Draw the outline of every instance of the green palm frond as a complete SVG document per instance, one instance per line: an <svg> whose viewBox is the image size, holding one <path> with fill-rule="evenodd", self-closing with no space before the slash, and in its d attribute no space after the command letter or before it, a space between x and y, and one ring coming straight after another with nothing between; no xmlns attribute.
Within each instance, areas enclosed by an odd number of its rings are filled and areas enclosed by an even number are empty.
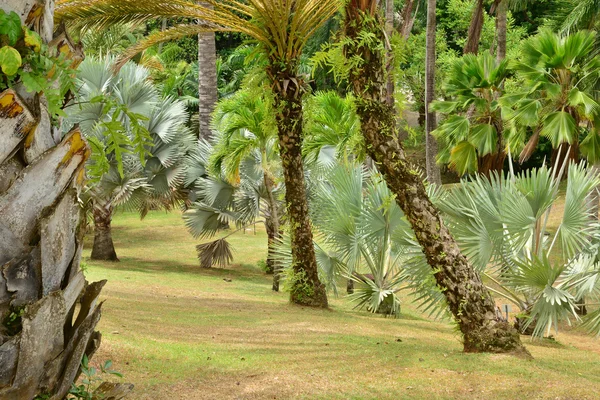
<svg viewBox="0 0 600 400"><path fill-rule="evenodd" d="M70 21L85 27L102 27L117 23L137 23L156 18L185 18L202 21L200 25L174 28L170 33L163 33L163 40L169 40L183 36L183 33L194 34L203 29L218 31L233 31L242 33L261 43L269 57L274 60L295 60L299 58L303 47L309 37L340 8L338 0L251 0L247 2L231 0L205 0L208 6L199 5L190 0L159 0L148 2L135 0L60 0L57 5L55 13L60 21ZM157 44L161 36L153 35L152 44L146 40L145 45ZM143 48L136 47L136 51Z"/></svg>
<svg viewBox="0 0 600 400"><path fill-rule="evenodd" d="M304 142L303 151L304 156L308 158L309 162L316 162L322 165L333 164L334 158L348 163L351 158L356 158L359 162L363 160L365 155L364 143L360 130L360 122L354 108L354 99L350 96L343 98L334 92L318 92L307 101L307 107L305 113L305 125L306 137ZM335 154L332 160L329 155L329 150L333 150Z"/></svg>

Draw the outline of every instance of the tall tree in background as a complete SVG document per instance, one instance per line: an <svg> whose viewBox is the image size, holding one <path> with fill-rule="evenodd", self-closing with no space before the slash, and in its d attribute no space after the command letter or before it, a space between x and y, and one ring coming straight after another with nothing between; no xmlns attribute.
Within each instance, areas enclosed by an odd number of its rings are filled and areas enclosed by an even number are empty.
<svg viewBox="0 0 600 400"><path fill-rule="evenodd" d="M299 71L300 60L303 48L308 38L339 9L339 0L251 0L247 3L235 0L207 1L213 8L206 8L187 0L159 0L151 2L142 2L135 0L61 0L59 10L62 18L76 20L85 26L105 26L114 22L139 21L164 17L198 19L206 24L187 24L176 26L163 32L158 32L139 42L127 52L131 56L158 43L208 31L226 31L243 33L258 42L268 61L266 71L272 87L286 192L286 201L292 241L293 271L291 290L291 302L320 307L327 307L326 287L319 280L307 202L302 154L303 128L302 98L307 89L307 84Z"/></svg>
<svg viewBox="0 0 600 400"><path fill-rule="evenodd" d="M398 30L403 39L407 40L410 35L413 26L418 12L420 2L415 0L406 0L405 4L402 11L401 18L401 24ZM416 7L414 6L416 2ZM412 13L414 9L414 14Z"/></svg>
<svg viewBox="0 0 600 400"><path fill-rule="evenodd" d="M202 32L198 34L198 56L199 110L199 137L207 140L211 138L212 134L211 127L212 115L218 99L217 80L217 61L215 35L214 31ZM208 3L200 2L200 4L206 7L210 7Z"/></svg>
<svg viewBox="0 0 600 400"><path fill-rule="evenodd" d="M496 41L497 39L496 48L496 58L498 62L503 61L506 57L507 31L507 24L508 0L497 0L495 4L496 26Z"/></svg>
<svg viewBox="0 0 600 400"><path fill-rule="evenodd" d="M479 43L483 27L484 19L484 5L483 0L475 0L473 12L470 25L468 31L468 35L466 43L463 50L464 54L474 53L474 54L478 53L479 47Z"/></svg>
<svg viewBox="0 0 600 400"><path fill-rule="evenodd" d="M364 61L360 63L352 63L349 76L356 98L357 109L368 153L373 158L384 177L397 202L411 225L431 267L438 285L442 292L463 336L464 350L468 352L499 352L524 351L518 332L506 321L497 315L494 301L490 293L483 284L480 277L462 253L428 196L420 175L406 160L404 151L398 140L394 111L387 103L385 90L386 78L386 52L382 50L385 39L375 0L350 0L346 6L344 50L347 57ZM363 41L366 34L376 38L376 43Z"/></svg>
<svg viewBox="0 0 600 400"><path fill-rule="evenodd" d="M84 165L91 152L77 128L62 137L52 125L52 119L63 103L64 90L59 90L61 77L68 79L72 72L61 68L62 63L51 58L59 51L76 66L83 56L64 33L53 34L54 1L0 0L0 17L2 52L0 79L0 264L2 268L0 275L0 347L0 399L31 399L43 394L54 400L64 399L79 373L82 356L93 354L99 345L101 335L93 330L101 317L101 304L96 301L105 281L87 284L80 266L83 236L78 195L84 179ZM7 62L6 53L21 55L11 66ZM25 76L37 80L25 82ZM48 76L53 76L53 82L48 82Z"/></svg>
<svg viewBox="0 0 600 400"><path fill-rule="evenodd" d="M426 82L425 89L426 129L425 128L426 138L426 175L429 182L436 184L441 185L441 178L439 166L437 165L436 160L438 149L437 141L430 133L436 129L436 112L430 109L431 104L435 99L435 79L436 57L436 0L427 0L427 22L426 45L426 71L425 78ZM388 96L393 96L393 94L388 94Z"/></svg>

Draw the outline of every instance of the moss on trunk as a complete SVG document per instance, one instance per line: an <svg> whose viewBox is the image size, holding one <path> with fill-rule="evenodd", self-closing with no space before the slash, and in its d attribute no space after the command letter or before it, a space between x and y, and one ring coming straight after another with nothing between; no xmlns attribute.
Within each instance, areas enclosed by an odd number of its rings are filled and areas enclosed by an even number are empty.
<svg viewBox="0 0 600 400"><path fill-rule="evenodd" d="M289 221L292 249L293 269L290 301L297 304L319 307L324 307L328 305L325 286L319 280L317 266L305 187L302 151L303 132L302 125L302 96L305 90L304 84L301 77L295 74L296 68L293 63L285 65L273 62L267 71L273 83L274 103L276 114L281 160L283 169L286 192L287 217Z"/></svg>
<svg viewBox="0 0 600 400"><path fill-rule="evenodd" d="M398 140L393 108L386 101L386 62L382 25L378 15L365 13L352 7L354 3L349 2L345 23L346 45L345 50L347 57L359 57L364 61L350 72L350 78L357 101L357 109L368 153L372 157L412 227L429 264L433 270L437 284L444 294L449 308L463 336L464 350L468 352L525 352L518 333L512 326L497 316L494 300L476 272L462 253L427 194L420 171L406 161L404 151ZM367 45L359 39L364 30L376 35L379 43Z"/></svg>

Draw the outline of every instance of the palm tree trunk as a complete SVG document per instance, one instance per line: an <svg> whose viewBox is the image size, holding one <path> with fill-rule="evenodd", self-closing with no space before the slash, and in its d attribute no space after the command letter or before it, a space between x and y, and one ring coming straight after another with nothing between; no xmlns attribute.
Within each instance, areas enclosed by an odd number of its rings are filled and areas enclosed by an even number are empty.
<svg viewBox="0 0 600 400"><path fill-rule="evenodd" d="M472 53L477 54L479 47L479 43L481 36L483 25L484 20L483 5L483 0L474 0L476 1L474 10L472 16L471 22L469 27L467 40L465 46L463 50L464 54Z"/></svg>
<svg viewBox="0 0 600 400"><path fill-rule="evenodd" d="M218 99L217 80L216 57L216 45L214 32L207 32L198 34L198 67L199 75L198 79L199 87L199 137L209 140L212 136L211 123L214 110ZM200 5L211 8L210 4L200 2Z"/></svg>
<svg viewBox="0 0 600 400"><path fill-rule="evenodd" d="M497 48L496 57L499 62L506 58L507 32L507 0L498 0L496 7L496 26L497 44Z"/></svg>
<svg viewBox="0 0 600 400"><path fill-rule="evenodd" d="M119 261L115 250L111 232L111 224L113 211L113 207L109 205L102 205L94 204L92 214L93 212L94 226L94 237L93 246L91 254L91 259L95 260L110 261Z"/></svg>
<svg viewBox="0 0 600 400"><path fill-rule="evenodd" d="M52 400L64 399L79 373L80 364L84 354L92 355L100 344L101 334L93 331L101 316L101 305L96 300L105 281L88 285L80 267L83 235L78 197L85 163L91 152L77 129L61 138L54 135L43 94L27 93L19 82L0 94L0 263L3 267L0 276L0 320L12 322L0 324L0 399L32 399L44 393ZM53 19L54 1L38 1L4 0L0 7L7 12L14 11L47 42L53 39ZM60 35L55 43L62 53L77 64L76 49L65 35Z"/></svg>
<svg viewBox="0 0 600 400"><path fill-rule="evenodd" d="M357 101L357 112L361 121L361 127L369 155L374 159L387 184L412 227L427 259L434 272L438 287L443 291L449 308L463 336L463 343L465 352L499 352L526 351L521 344L518 332L509 324L498 316L493 298L463 254L428 196L419 172L407 162L402 146L397 140L397 132L393 109L385 102L385 53L362 45L359 38L367 31L378 37L383 42L381 23L377 15L366 16L356 9L357 2L351 1L347 7L345 34L349 41L345 50L348 57L357 57L366 61L349 74Z"/></svg>
<svg viewBox="0 0 600 400"><path fill-rule="evenodd" d="M436 0L428 0L427 19L426 48L426 86L425 90L426 126L426 175L429 182L434 184L441 185L441 176L439 167L436 162L436 158L438 150L438 145L436 140L431 133L436 127L436 113L430 109L430 105L435 99L436 37Z"/></svg>
<svg viewBox="0 0 600 400"><path fill-rule="evenodd" d="M290 299L292 303L318 307L328 307L325 287L319 279L305 187L302 151L303 132L302 121L302 95L306 90L302 78L296 74L297 69L296 65L284 65L273 60L267 70L270 79L273 83L274 107L277 111L276 116L280 149L280 155L284 176L286 191L285 195L289 222L292 248L293 270L291 293Z"/></svg>

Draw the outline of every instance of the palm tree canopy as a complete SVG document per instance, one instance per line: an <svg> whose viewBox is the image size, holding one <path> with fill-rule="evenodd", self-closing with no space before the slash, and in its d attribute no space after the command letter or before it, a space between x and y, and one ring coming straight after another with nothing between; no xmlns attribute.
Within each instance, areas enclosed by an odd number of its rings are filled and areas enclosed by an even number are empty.
<svg viewBox="0 0 600 400"><path fill-rule="evenodd" d="M549 139L555 149L565 143L571 144L578 143L583 125L587 123L586 135L581 144L581 151L588 161L594 163L600 160L600 141L596 124L600 110L594 88L600 77L600 59L594 50L597 42L596 32L580 31L570 35L563 36L544 29L542 32L526 41L523 46L521 57L514 65L520 85L525 89L504 95L500 100L504 117L518 132L517 136L525 137L526 132L530 127L534 132L521 154L521 161L527 159L534 150L540 135Z"/></svg>
<svg viewBox="0 0 600 400"><path fill-rule="evenodd" d="M455 61L445 84L445 91L452 98L447 101L437 101L432 104L432 109L447 114L451 114L432 134L437 138L440 144L440 150L437 157L438 163L447 163L461 175L468 173L476 172L478 167L477 159L486 155L506 151L501 147L505 133L502 128L500 109L497 98L502 94L504 82L508 73L506 60L499 62L487 51L479 55L468 54Z"/></svg>
<svg viewBox="0 0 600 400"><path fill-rule="evenodd" d="M226 0L205 0L206 6L200 5L192 0L160 0L143 2L136 0L58 0L55 15L59 21L68 21L83 27L105 27L117 23L137 23L156 18L189 18L199 20L204 23L180 25L151 35L131 48L126 55L130 57L155 44L208 31L233 31L245 34L261 44L269 58L275 61L297 60L307 39L342 6L339 0L253 0L246 1Z"/></svg>
<svg viewBox="0 0 600 400"><path fill-rule="evenodd" d="M277 132L276 123L270 100L267 95L262 95L243 89L231 97L222 100L215 111L213 123L217 135L215 139L215 148L212 154L209 168L218 173L223 170L227 179L234 185L240 182L240 164L256 151L260 159L261 168L267 173L272 174L274 169L271 164L278 159Z"/></svg>
<svg viewBox="0 0 600 400"><path fill-rule="evenodd" d="M92 162L106 162L98 181L91 184L93 196L100 197L117 205L128 203L144 215L148 208L159 205L161 199L166 200L172 197L173 189L182 185L184 176L183 159L193 143L193 138L185 126L187 115L183 103L170 97L161 97L149 79L149 72L143 67L128 63L116 73L113 68L115 59L111 57L100 59L89 57L80 66L78 81L79 93L74 103L69 106L63 128L67 130L74 124L79 124L80 128L92 145L98 157L92 157ZM145 144L147 148L143 160L136 153L133 137L136 129L145 130L150 140ZM121 161L117 160L113 135L120 138Z"/></svg>

